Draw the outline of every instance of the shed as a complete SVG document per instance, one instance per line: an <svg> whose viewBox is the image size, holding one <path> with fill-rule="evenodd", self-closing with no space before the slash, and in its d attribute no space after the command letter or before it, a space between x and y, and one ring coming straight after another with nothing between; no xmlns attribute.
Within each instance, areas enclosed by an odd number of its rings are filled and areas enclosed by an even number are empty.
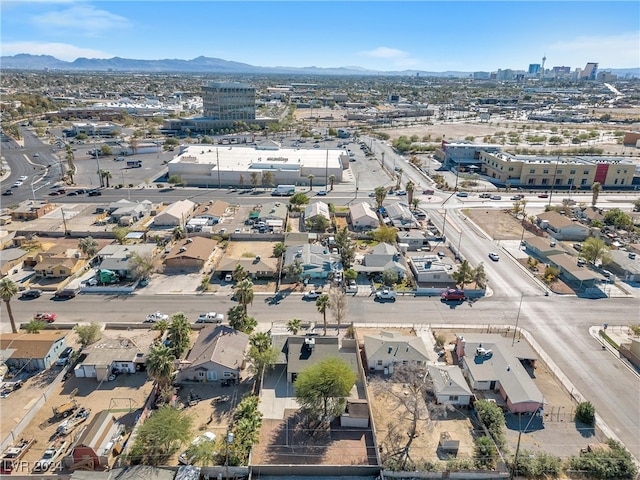
<svg viewBox="0 0 640 480"><path fill-rule="evenodd" d="M342 427L369 428L369 408L367 400L363 399L347 399L346 412L342 414L340 418L340 424Z"/></svg>

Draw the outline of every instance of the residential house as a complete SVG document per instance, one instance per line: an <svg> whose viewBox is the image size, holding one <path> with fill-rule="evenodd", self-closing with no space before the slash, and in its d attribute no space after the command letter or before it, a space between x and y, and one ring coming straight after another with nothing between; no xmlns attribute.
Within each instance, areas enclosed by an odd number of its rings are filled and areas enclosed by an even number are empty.
<svg viewBox="0 0 640 480"><path fill-rule="evenodd" d="M217 241L203 237L191 237L179 241L174 245L169 254L165 257L164 262L165 270L169 271L184 270L197 271L202 269L216 248Z"/></svg>
<svg viewBox="0 0 640 480"><path fill-rule="evenodd" d="M545 261L549 256L566 253L561 244L544 237L535 236L524 239L526 250L531 252L533 256Z"/></svg>
<svg viewBox="0 0 640 480"><path fill-rule="evenodd" d="M330 222L331 218L328 204L320 201L315 202L310 204L305 207L305 213L304 215L305 221L309 220L313 220L315 217L320 216L324 217L326 220Z"/></svg>
<svg viewBox="0 0 640 480"><path fill-rule="evenodd" d="M23 333L6 333L0 334L0 352L5 364L12 369L18 370L23 369L28 372L45 370L53 365L63 350L67 347L66 338L66 332L62 331L53 331L45 330L37 334Z"/></svg>
<svg viewBox="0 0 640 480"><path fill-rule="evenodd" d="M117 338L115 339L107 339L100 341L85 348L82 353L85 357L79 363L75 368L74 373L77 378L95 378L99 382L107 380L114 371L129 373L139 371L144 364L144 353L132 339Z"/></svg>
<svg viewBox="0 0 640 480"><path fill-rule="evenodd" d="M56 246L45 252L39 252L34 259L36 263L33 267L35 272L36 276L40 277L55 278L67 278L83 268L86 262L81 253L78 249L68 249L61 246Z"/></svg>
<svg viewBox="0 0 640 480"><path fill-rule="evenodd" d="M284 266L290 265L295 263L295 261L300 261L303 268L302 278L319 279L325 279L331 274L335 274L342 271L341 257L336 254L331 254L327 248L320 244L304 244L295 246L288 247L285 254Z"/></svg>
<svg viewBox="0 0 640 480"><path fill-rule="evenodd" d="M464 374L472 390L483 392L498 392L506 408L512 413L534 413L543 408L544 400L543 396L533 381L524 364L530 369L535 369L537 357L527 343L519 341L515 343L499 334L480 334L470 333L465 335L457 335L456 340L455 350Z"/></svg>
<svg viewBox="0 0 640 480"><path fill-rule="evenodd" d="M381 371L386 370L389 374L393 373L395 367L400 365L424 368L429 360L429 354L425 344L422 338L414 335L404 335L400 332L396 331L382 331L378 336L368 335L364 336L364 350L369 371Z"/></svg>
<svg viewBox="0 0 640 480"><path fill-rule="evenodd" d="M187 381L206 382L228 380L234 380L239 381L244 363L244 354L249 341L249 336L226 325L206 326L201 330L196 341L183 362L177 376L177 381Z"/></svg>
<svg viewBox="0 0 640 480"><path fill-rule="evenodd" d="M560 273L560 277L568 284L573 287L578 289L587 288L592 288L601 282L606 281L605 277L599 273L589 268L588 265L578 264L578 258L565 253L547 256L547 259L550 265L558 269Z"/></svg>
<svg viewBox="0 0 640 480"><path fill-rule="evenodd" d="M549 235L558 240L578 241L582 241L589 237L590 233L589 227L573 221L569 218L555 211L548 211L537 216L538 225L542 229L547 231Z"/></svg>
<svg viewBox="0 0 640 480"><path fill-rule="evenodd" d="M85 470L103 470L110 467L115 459L122 451L125 430L123 426L118 423L113 413L106 409L95 415L91 421L81 429L77 436L70 454L65 459L65 463L70 470L80 469Z"/></svg>
<svg viewBox="0 0 640 480"><path fill-rule="evenodd" d="M385 207L385 211L390 224L400 230L419 229L420 225L408 206L399 202L389 204Z"/></svg>
<svg viewBox="0 0 640 480"><path fill-rule="evenodd" d="M604 214L601 208L591 206L587 206L589 207L577 208L573 210L577 217L582 218L588 225L595 221L604 222Z"/></svg>
<svg viewBox="0 0 640 480"><path fill-rule="evenodd" d="M377 215L368 203L363 202L350 205L349 210L350 219L353 229L358 230L372 230L379 227L379 220Z"/></svg>
<svg viewBox="0 0 640 480"><path fill-rule="evenodd" d="M1 249L0 262L0 276L4 277L10 273L14 268L20 266L23 262L24 258L27 256L28 252L20 248L7 248L2 250Z"/></svg>
<svg viewBox="0 0 640 480"><path fill-rule="evenodd" d="M349 343L341 344L340 338L336 336L328 336L308 335L286 336L274 336L273 346L277 348L281 347L282 354L278 362L286 361L286 368L287 380L293 383L301 371L326 359L336 357L346 362L354 372L358 373L358 367L357 350L354 343Z"/></svg>
<svg viewBox="0 0 640 480"><path fill-rule="evenodd" d="M184 226L189 216L195 208L196 204L190 200L186 199L182 199L171 204L159 213L153 218L153 225L159 227L171 227Z"/></svg>
<svg viewBox="0 0 640 480"><path fill-rule="evenodd" d="M138 255L146 259L153 259L156 253L156 246L153 244L146 244L124 245L113 244L106 246L98 252L97 257L100 263L100 268L116 272L122 278L132 278L133 274L133 265L131 261L132 256Z"/></svg>
<svg viewBox="0 0 640 480"><path fill-rule="evenodd" d="M459 406L469 406L473 394L461 370L458 366L442 365L429 365L427 368L429 377L432 381L434 394L438 404L449 404Z"/></svg>
<svg viewBox="0 0 640 480"><path fill-rule="evenodd" d="M150 213L153 204L147 200L140 202L130 202L123 199L116 202L113 202L109 205L108 210L114 221L121 225L125 225L127 226L140 220Z"/></svg>
<svg viewBox="0 0 640 480"><path fill-rule="evenodd" d="M622 280L628 282L640 282L640 260L637 253L620 250L611 250L609 254L611 258L611 262L606 265L606 268L616 275Z"/></svg>
<svg viewBox="0 0 640 480"><path fill-rule="evenodd" d="M410 256L408 262L417 282L423 284L447 284L456 283L452 276L457 270L457 266L451 258L447 257L440 258L438 255L425 255L421 256Z"/></svg>
<svg viewBox="0 0 640 480"><path fill-rule="evenodd" d="M407 269L403 257L393 245L386 243L380 243L374 247L370 253L363 255L361 263L356 263L353 267L356 272L370 274L380 274L386 270L391 270L397 273L399 279L406 277Z"/></svg>
<svg viewBox="0 0 640 480"><path fill-rule="evenodd" d="M238 265L242 266L249 276L254 279L261 278L276 278L278 271L278 259L272 257L264 258L260 257L250 258L246 258L242 257L238 258L223 257L215 270L224 274L233 272Z"/></svg>
<svg viewBox="0 0 640 480"><path fill-rule="evenodd" d="M45 200L28 200L23 202L15 209L11 210L11 217L13 221L28 221L38 219L57 208L56 204L52 204Z"/></svg>
<svg viewBox="0 0 640 480"><path fill-rule="evenodd" d="M288 213L287 203L275 201L273 202L266 202L263 204L257 219L257 223L263 222L268 226L275 228L282 229L285 227Z"/></svg>
<svg viewBox="0 0 640 480"><path fill-rule="evenodd" d="M400 246L406 245L406 249L414 251L422 249L429 246L429 242L423 232L419 230L410 230L408 231L398 231L397 236L397 240Z"/></svg>
<svg viewBox="0 0 640 480"><path fill-rule="evenodd" d="M230 204L227 202L220 200L215 200L199 205L193 213L190 219L206 219L209 225L213 225L219 223L222 218L229 212Z"/></svg>

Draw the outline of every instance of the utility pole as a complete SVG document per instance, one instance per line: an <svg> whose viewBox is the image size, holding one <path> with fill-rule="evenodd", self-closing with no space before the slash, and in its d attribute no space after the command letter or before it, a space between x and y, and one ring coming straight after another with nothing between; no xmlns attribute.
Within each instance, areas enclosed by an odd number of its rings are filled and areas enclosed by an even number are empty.
<svg viewBox="0 0 640 480"><path fill-rule="evenodd" d="M103 184L99 159L99 155L96 143L96 128L95 124L92 124L93 130L93 137L94 153L96 157L97 169L97 173L99 177L99 183L100 187L103 187Z"/></svg>
<svg viewBox="0 0 640 480"><path fill-rule="evenodd" d="M218 148L216 148L216 152L217 168L218 184L218 188L221 189L221 185L220 166L219 155Z"/></svg>
<svg viewBox="0 0 640 480"><path fill-rule="evenodd" d="M516 321L512 342L512 346L514 346L516 336L518 328L519 320L521 309L522 304L524 296L524 292L521 296Z"/></svg>
<svg viewBox="0 0 640 480"><path fill-rule="evenodd" d="M516 452L515 451L514 465L510 474L510 480L513 480L517 472L518 466L518 461L520 445L522 434L525 433L531 423L531 422L536 414L532 413L528 423L525 427L524 430L520 430L518 437Z"/></svg>

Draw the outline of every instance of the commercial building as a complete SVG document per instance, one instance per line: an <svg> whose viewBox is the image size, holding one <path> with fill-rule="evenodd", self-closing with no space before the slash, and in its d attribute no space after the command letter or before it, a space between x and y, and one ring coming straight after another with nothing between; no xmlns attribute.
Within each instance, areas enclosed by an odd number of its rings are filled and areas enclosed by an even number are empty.
<svg viewBox="0 0 640 480"><path fill-rule="evenodd" d="M585 67L582 71L580 75L580 79L585 80L596 80L598 72L598 63L592 62L588 62Z"/></svg>
<svg viewBox="0 0 640 480"><path fill-rule="evenodd" d="M554 157L548 156L517 156L502 152L483 151L479 151L480 173L486 176L491 181L499 185L504 185L508 184L512 187L583 188L590 188L594 182L598 182L604 187L624 188L631 187L636 168L631 161L621 157L599 156Z"/></svg>
<svg viewBox="0 0 640 480"><path fill-rule="evenodd" d="M276 142L268 141L254 147L242 147L236 146L217 148L210 145L188 145L182 146L179 153L168 165L168 177L175 175L191 186L249 186L253 185L265 187L272 187L281 184L308 185L308 176L313 175L316 182L328 184L332 174L336 182L342 181L344 151L337 149L309 149L283 148Z"/></svg>
<svg viewBox="0 0 640 480"><path fill-rule="evenodd" d="M456 167L464 167L468 168L469 166L478 165L481 152L500 152L502 148L498 145L488 144L476 144L472 142L464 140L460 140L448 142L443 140L441 147L435 153L436 157L442 162L444 166L448 168Z"/></svg>
<svg viewBox="0 0 640 480"><path fill-rule="evenodd" d="M242 121L249 122L255 119L255 98L256 92L255 87L243 83L221 82L211 82L207 85L202 87L204 117L214 120L230 122Z"/></svg>

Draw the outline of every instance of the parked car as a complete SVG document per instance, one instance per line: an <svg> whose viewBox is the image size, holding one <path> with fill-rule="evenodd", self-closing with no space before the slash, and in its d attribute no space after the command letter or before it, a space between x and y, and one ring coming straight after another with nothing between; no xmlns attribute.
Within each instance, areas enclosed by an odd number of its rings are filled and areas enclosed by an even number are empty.
<svg viewBox="0 0 640 480"><path fill-rule="evenodd" d="M500 200L503 198L499 195L491 195L490 198L492 200Z"/></svg>
<svg viewBox="0 0 640 480"><path fill-rule="evenodd" d="M60 354L59 358L56 361L56 366L64 366L69 360L73 352L73 348L72 347L68 347Z"/></svg>
<svg viewBox="0 0 640 480"><path fill-rule="evenodd" d="M524 197L525 196L521 194L517 194L513 196L512 195L511 200L522 200Z"/></svg>
<svg viewBox="0 0 640 480"><path fill-rule="evenodd" d="M423 189L423 194L426 195L432 195L436 192L432 189L425 189L424 191Z"/></svg>
<svg viewBox="0 0 640 480"><path fill-rule="evenodd" d="M18 180L23 182L27 180L28 178L27 176L23 175L19 177Z"/></svg>
<svg viewBox="0 0 640 480"><path fill-rule="evenodd" d="M44 321L48 323L53 323L58 315L54 313L36 313L33 318L35 320L40 321Z"/></svg>
<svg viewBox="0 0 640 480"><path fill-rule="evenodd" d="M20 297L22 299L34 299L40 297L42 293L42 290L38 289L29 289L24 291L23 291Z"/></svg>
<svg viewBox="0 0 640 480"><path fill-rule="evenodd" d="M404 190L398 190L397 192L396 190L396 195L399 196L403 196L407 195L407 192Z"/></svg>
<svg viewBox="0 0 640 480"><path fill-rule="evenodd" d="M321 190L317 192L317 195L320 196L325 196L327 195L327 191L325 190Z"/></svg>
<svg viewBox="0 0 640 480"><path fill-rule="evenodd" d="M479 196L479 198L491 198L491 194L487 193L481 193Z"/></svg>
<svg viewBox="0 0 640 480"><path fill-rule="evenodd" d="M465 299L465 295L464 291L456 289L447 289L446 291L442 292L441 297L443 300L448 301L452 300L456 301L463 300Z"/></svg>
<svg viewBox="0 0 640 480"><path fill-rule="evenodd" d="M498 260L499 262L499 254L495 252L489 252L488 256L489 256L490 259L497 262Z"/></svg>
<svg viewBox="0 0 640 480"><path fill-rule="evenodd" d="M2 194L4 196L6 196L13 195L13 191L10 189L5 190Z"/></svg>
<svg viewBox="0 0 640 480"><path fill-rule="evenodd" d="M207 312L209 313L204 313L199 316L195 323L216 323L221 324L224 320L224 315L220 313L212 312Z"/></svg>
<svg viewBox="0 0 640 480"><path fill-rule="evenodd" d="M395 302L396 300L397 294L394 290L384 289L380 291L377 291L375 295L375 299L379 301L388 301Z"/></svg>
<svg viewBox="0 0 640 480"><path fill-rule="evenodd" d="M70 299L75 297L77 293L78 292L74 289L65 289L55 292L54 297L56 299Z"/></svg>
<svg viewBox="0 0 640 480"><path fill-rule="evenodd" d="M169 317L169 315L157 311L148 315L147 316L144 322L145 323L155 323L161 321L168 321Z"/></svg>
<svg viewBox="0 0 640 480"><path fill-rule="evenodd" d="M466 192L457 192L456 196L459 197L467 197L470 195Z"/></svg>

